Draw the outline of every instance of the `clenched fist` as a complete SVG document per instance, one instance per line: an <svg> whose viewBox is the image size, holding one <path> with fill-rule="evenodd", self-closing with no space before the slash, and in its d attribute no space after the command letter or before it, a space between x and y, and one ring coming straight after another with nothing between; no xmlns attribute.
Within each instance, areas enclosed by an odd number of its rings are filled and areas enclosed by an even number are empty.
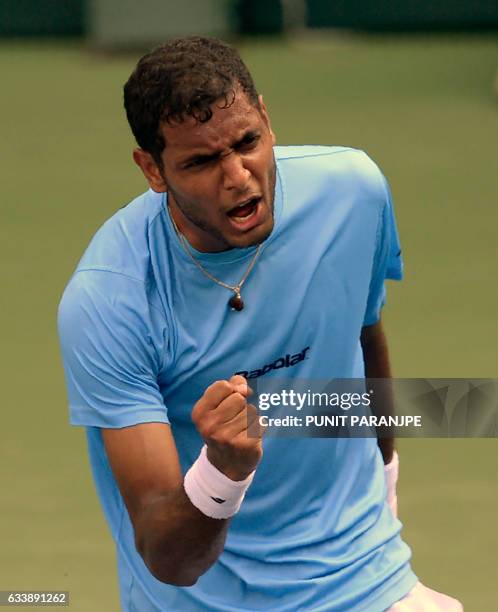
<svg viewBox="0 0 498 612"><path fill-rule="evenodd" d="M262 441L263 427L259 425L256 408L246 402L250 391L246 381L242 376L236 375L227 381L223 380L217 381L208 387L193 409L192 419L197 429L207 445L207 457L212 464L229 478L235 481L244 480L257 466L263 454Z"/></svg>

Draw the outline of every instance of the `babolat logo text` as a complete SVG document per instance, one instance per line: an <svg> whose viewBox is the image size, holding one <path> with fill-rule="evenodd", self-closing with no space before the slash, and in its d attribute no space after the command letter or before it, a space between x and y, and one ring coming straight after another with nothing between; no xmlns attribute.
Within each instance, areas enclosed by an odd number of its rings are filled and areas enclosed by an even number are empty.
<svg viewBox="0 0 498 612"><path fill-rule="evenodd" d="M273 370L291 367L302 361L306 358L306 353L310 350L309 346L295 354L288 354L275 360L275 361L269 364L265 365L261 368L250 371L241 371L235 372L235 375L241 375L248 379L257 378L262 376Z"/></svg>

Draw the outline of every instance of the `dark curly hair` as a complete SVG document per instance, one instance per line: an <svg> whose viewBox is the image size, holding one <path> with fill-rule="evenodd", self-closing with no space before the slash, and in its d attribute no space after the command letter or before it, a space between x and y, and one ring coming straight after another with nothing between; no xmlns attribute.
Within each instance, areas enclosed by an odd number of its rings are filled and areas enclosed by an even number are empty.
<svg viewBox="0 0 498 612"><path fill-rule="evenodd" d="M166 144L160 132L160 124L164 121L182 121L189 115L201 122L207 122L212 116L211 104L220 100L222 109L229 107L235 99L235 90L239 87L244 91L252 104L259 107L258 96L252 77L236 50L222 41L214 38L200 37L175 38L157 47L140 59L135 69L124 86L124 104L129 124L139 146L151 154L156 162L161 166L161 154Z"/></svg>

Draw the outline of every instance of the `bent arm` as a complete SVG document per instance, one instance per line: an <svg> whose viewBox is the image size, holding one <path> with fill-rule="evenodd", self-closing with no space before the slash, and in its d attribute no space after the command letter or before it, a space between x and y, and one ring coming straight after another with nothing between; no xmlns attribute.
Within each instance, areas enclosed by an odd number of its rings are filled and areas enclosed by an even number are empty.
<svg viewBox="0 0 498 612"><path fill-rule="evenodd" d="M390 379L392 377L391 372L387 340L382 323L380 320L376 323L362 328L360 340L363 352L365 367L365 374L366 378ZM383 401L379 402L373 401L372 410L376 416L384 415L387 416L394 415L394 405L392 393L385 392L389 390L383 388ZM382 454L385 464L390 463L393 457L395 442L394 437L383 437L378 439L378 444Z"/></svg>
<svg viewBox="0 0 498 612"><path fill-rule="evenodd" d="M101 429L106 451L116 480L128 510L134 529L136 547L151 573L160 581L179 586L191 586L217 559L223 550L229 523L229 519L214 519L205 515L191 503L183 488L183 480L176 447L170 426L162 423L148 423L120 429Z"/></svg>

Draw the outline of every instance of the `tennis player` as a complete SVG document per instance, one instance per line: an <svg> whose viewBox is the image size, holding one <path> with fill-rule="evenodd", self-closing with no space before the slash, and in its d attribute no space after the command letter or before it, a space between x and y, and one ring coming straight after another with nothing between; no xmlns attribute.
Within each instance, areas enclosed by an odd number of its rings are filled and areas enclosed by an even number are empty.
<svg viewBox="0 0 498 612"><path fill-rule="evenodd" d="M341 147L311 146L277 147L266 107L244 63L232 48L218 40L195 37L171 41L142 58L124 88L126 113L138 145L133 154L151 189L117 212L94 236L67 287L59 309L59 326L72 424L86 427L90 460L100 500L116 544L122 611L369 611L462 610L458 601L422 586L410 565L411 551L401 538L396 512L397 456L390 441L379 447L375 439L265 437L250 399L250 382L276 377L314 379L390 377L388 349L381 321L386 279L402 278L401 255L389 189L378 167L362 151Z"/></svg>

